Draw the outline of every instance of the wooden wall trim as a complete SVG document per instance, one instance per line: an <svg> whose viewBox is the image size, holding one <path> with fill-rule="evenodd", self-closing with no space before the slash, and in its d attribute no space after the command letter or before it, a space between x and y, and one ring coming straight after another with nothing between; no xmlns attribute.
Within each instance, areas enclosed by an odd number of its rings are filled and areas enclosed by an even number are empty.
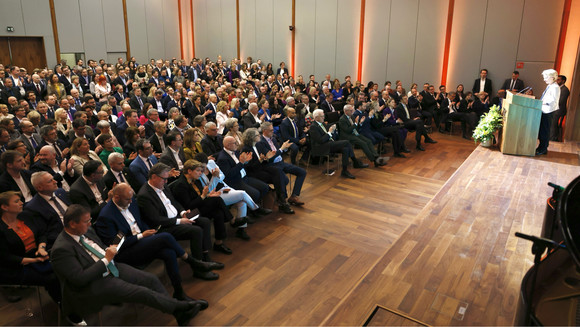
<svg viewBox="0 0 580 327"><path fill-rule="evenodd" d="M54 2L54 0L49 0L50 10L52 25L55 48L57 63L60 63L61 59L60 54L60 48L58 35L58 31L56 17Z"/></svg>
<svg viewBox="0 0 580 327"><path fill-rule="evenodd" d="M125 35L126 51L127 61L130 60L131 56L130 43L129 32L128 23L127 12L127 7L126 0L122 0L123 12Z"/></svg>
<svg viewBox="0 0 580 327"><path fill-rule="evenodd" d="M193 1L195 0L191 0L190 3L190 14L191 22L192 48L192 58L195 58L195 41L194 24L194 20Z"/></svg>
<svg viewBox="0 0 580 327"><path fill-rule="evenodd" d="M364 30L365 8L366 2L365 0L361 0L360 26L359 27L359 40L358 59L357 80L362 81L362 72L363 56L364 34Z"/></svg>
<svg viewBox="0 0 580 327"><path fill-rule="evenodd" d="M239 5L239 0L236 0L236 21L237 39L237 57L241 62L240 53L240 24Z"/></svg>
<svg viewBox="0 0 580 327"><path fill-rule="evenodd" d="M564 49L565 42L567 31L568 26L572 0L565 0L565 2L562 16L561 25L558 44L554 68L556 71L560 72L561 65Z"/></svg>
<svg viewBox="0 0 580 327"><path fill-rule="evenodd" d="M183 36L182 17L181 8L181 0L178 0L178 17L179 31L180 51L181 55L181 59L184 59L185 55L184 55Z"/></svg>
<svg viewBox="0 0 580 327"><path fill-rule="evenodd" d="M444 51L442 70L441 81L441 85L446 85L447 76L448 72L449 58L450 45L452 29L453 16L454 10L454 6L455 0L449 0L448 13L447 19L446 34L445 40Z"/></svg>
<svg viewBox="0 0 580 327"><path fill-rule="evenodd" d="M296 14L296 4L295 0L292 0L292 26L293 28L291 32L291 76L295 77L295 40L296 26L295 22Z"/></svg>

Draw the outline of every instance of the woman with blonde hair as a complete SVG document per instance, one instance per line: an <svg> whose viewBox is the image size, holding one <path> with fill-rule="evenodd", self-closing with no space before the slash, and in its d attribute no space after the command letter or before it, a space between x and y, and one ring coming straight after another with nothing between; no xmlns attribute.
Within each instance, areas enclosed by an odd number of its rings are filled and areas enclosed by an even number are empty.
<svg viewBox="0 0 580 327"><path fill-rule="evenodd" d="M185 131L183 139L183 148L186 160L194 159L195 155L202 152L201 142L200 144L201 139L195 129L196 128L190 128Z"/></svg>
<svg viewBox="0 0 580 327"><path fill-rule="evenodd" d="M217 104L216 109L216 119L218 131L218 134L223 134L225 121L228 119L228 106L227 102L223 101L221 101Z"/></svg>
<svg viewBox="0 0 580 327"><path fill-rule="evenodd" d="M65 109L61 108L58 108L55 112L55 120L57 124L56 129L57 129L57 133L62 133L62 136L64 136L66 141L66 138L69 132L72 128L72 124L68 115L68 114Z"/></svg>
<svg viewBox="0 0 580 327"><path fill-rule="evenodd" d="M236 118L230 118L226 120L225 124L224 124L228 131L226 135L223 137L227 136L231 136L239 143L237 144L241 144L242 137L242 133L239 130L239 126L238 119Z"/></svg>
<svg viewBox="0 0 580 327"><path fill-rule="evenodd" d="M6 104L0 104L0 120L7 118L10 119L14 118L14 115L10 114L9 111L9 110Z"/></svg>
<svg viewBox="0 0 580 327"><path fill-rule="evenodd" d="M73 169L77 175L82 175L83 168L84 164L92 160L96 160L102 165L105 175L108 170L97 154L94 151L90 150L90 146L88 140L84 138L76 138L72 143L71 148L70 146L71 159L74 159Z"/></svg>

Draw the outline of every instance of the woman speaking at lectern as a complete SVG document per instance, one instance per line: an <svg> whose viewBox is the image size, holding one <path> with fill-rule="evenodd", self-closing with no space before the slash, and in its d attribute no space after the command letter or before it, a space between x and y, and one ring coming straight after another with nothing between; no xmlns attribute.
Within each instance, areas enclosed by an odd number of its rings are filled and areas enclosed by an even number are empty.
<svg viewBox="0 0 580 327"><path fill-rule="evenodd" d="M540 99L542 100L542 113L538 138L539 140L539 145L536 151L535 155L545 155L549 151L547 151L549 143L550 129L553 113L554 111L558 110L558 103L560 95L560 89L557 83L556 84L557 72L553 69L547 69L542 72L543 78L547 85L548 85L544 91Z"/></svg>

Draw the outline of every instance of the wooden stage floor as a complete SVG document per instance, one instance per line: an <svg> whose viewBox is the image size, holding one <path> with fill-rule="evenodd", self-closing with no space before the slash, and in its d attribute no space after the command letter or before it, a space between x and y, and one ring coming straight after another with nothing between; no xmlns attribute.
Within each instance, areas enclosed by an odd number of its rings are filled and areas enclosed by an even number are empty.
<svg viewBox="0 0 580 327"><path fill-rule="evenodd" d="M541 228L546 200L550 195L549 181L565 186L580 173L577 143L553 143L547 156L535 158L502 155L497 149L485 149L459 137L434 133L437 144L426 146L427 152L413 152L406 159L392 158L386 167L350 171L357 176L356 180L342 179L338 175L327 177L321 173L322 167L310 167L301 197L307 204L296 210L296 215L271 214L247 229L253 240L246 242L230 237L227 243L235 253L231 256L213 254L214 259L226 264L219 280L208 282L191 279L189 269L183 265L184 286L190 296L207 299L211 305L191 322L196 325L312 326L319 325L362 325L377 305L397 311L430 325L510 325L514 316L521 278L532 262L530 243L513 237L516 230L538 235ZM137 313L126 305L123 311L116 310L103 313L103 324L174 325L173 317L139 306ZM8 304L2 300L0 304L0 324L41 325L38 315L29 319L23 318L22 303ZM456 312L460 307L466 307L462 315Z"/></svg>

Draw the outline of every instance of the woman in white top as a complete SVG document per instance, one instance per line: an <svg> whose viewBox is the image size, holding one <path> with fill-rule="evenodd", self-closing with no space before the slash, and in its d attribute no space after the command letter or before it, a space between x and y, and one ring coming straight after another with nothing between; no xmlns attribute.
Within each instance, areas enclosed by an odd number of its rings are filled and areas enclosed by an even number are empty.
<svg viewBox="0 0 580 327"><path fill-rule="evenodd" d="M88 140L84 138L78 138L74 140L70 149L71 159L74 159L73 169L78 175L82 175L82 172L84 164L92 160L96 160L101 163L105 174L106 174L108 170L99 157L94 151L90 150L90 146Z"/></svg>
<svg viewBox="0 0 580 327"><path fill-rule="evenodd" d="M57 123L56 130L57 128L57 132L59 132L66 137L71 129L72 125L69 117L68 114L65 109L61 108L60 108L55 111L55 119Z"/></svg>
<svg viewBox="0 0 580 327"><path fill-rule="evenodd" d="M241 69L239 72L240 78L243 80L247 80L249 76L251 76L250 70L249 72L246 62L245 64L242 64Z"/></svg>
<svg viewBox="0 0 580 327"><path fill-rule="evenodd" d="M98 77L97 82L98 82L95 86L95 96L98 100L100 102L106 102L108 101L108 97L111 93L111 87L107 82L107 80L105 76L102 75Z"/></svg>
<svg viewBox="0 0 580 327"><path fill-rule="evenodd" d="M216 109L216 119L218 131L218 134L222 135L224 130L225 125L224 125L226 120L228 119L229 110L227 102L223 101L221 101L217 104Z"/></svg>
<svg viewBox="0 0 580 327"><path fill-rule="evenodd" d="M542 155L547 154L548 150L550 133L550 129L552 122L552 118L554 111L559 110L560 86L555 82L558 74L556 70L552 69L547 69L542 72L542 75L545 82L548 85L540 98L542 102L542 113L538 138L540 142L536 151L535 155Z"/></svg>

